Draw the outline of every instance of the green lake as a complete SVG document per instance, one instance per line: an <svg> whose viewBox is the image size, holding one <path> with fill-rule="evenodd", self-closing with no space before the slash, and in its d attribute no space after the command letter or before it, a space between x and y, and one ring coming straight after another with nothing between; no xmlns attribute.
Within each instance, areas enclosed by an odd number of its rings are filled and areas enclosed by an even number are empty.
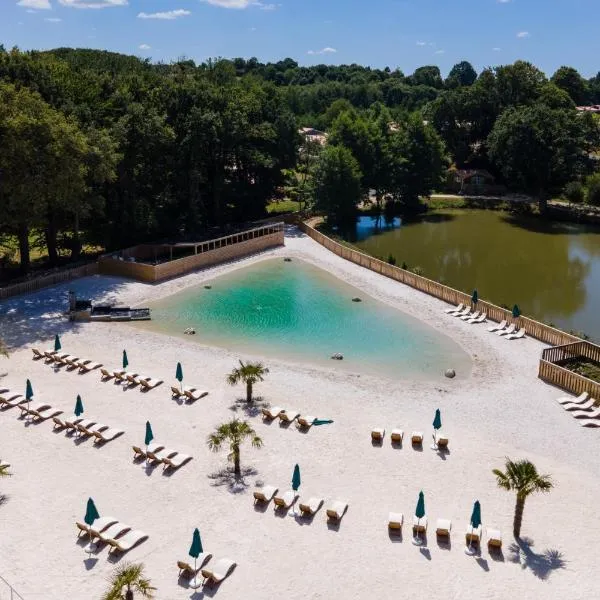
<svg viewBox="0 0 600 600"><path fill-rule="evenodd" d="M549 223L533 217L524 217L496 211L476 210L441 210L430 212L414 221L406 222L397 219L387 224L370 217L360 217L355 234L351 238L354 244L369 254L387 259L390 254L395 257L398 265L419 266L427 277L468 293L477 288L480 297L499 305L511 306L518 304L523 314L564 329L583 332L596 340L600 340L600 228L568 223Z"/></svg>
<svg viewBox="0 0 600 600"><path fill-rule="evenodd" d="M210 280L211 290L199 285L150 304L153 320L135 325L209 345L221 346L244 355L272 357L307 363L328 368L391 378L443 379L444 369L454 367L459 378L469 376L471 369L471 359L463 349L450 338L409 315L377 300L319 268L300 260L268 259ZM192 336L183 335L183 330L192 326L197 333ZM341 361L330 359L335 352L345 356ZM362 302L351 301L358 296Z"/></svg>

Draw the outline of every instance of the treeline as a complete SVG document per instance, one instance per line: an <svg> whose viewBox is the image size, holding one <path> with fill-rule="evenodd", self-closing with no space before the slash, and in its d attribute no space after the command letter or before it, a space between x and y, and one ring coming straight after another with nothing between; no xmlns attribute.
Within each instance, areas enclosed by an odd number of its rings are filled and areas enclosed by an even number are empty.
<svg viewBox="0 0 600 600"><path fill-rule="evenodd" d="M77 259L85 243L111 249L155 239L193 236L206 229L262 217L269 201L291 194L339 222L351 221L360 203L374 201L379 210L416 210L420 199L440 187L448 165L488 169L511 188L537 195L543 200L569 186L570 191L593 179L600 136L595 116L576 112L575 105L600 101L600 75L587 81L571 68L563 67L549 79L531 64L522 61L477 73L468 62L458 63L444 80L437 66L423 66L408 76L396 69L373 69L356 65L302 67L290 59L264 65L255 59L211 60L198 65L188 59L165 65L105 51L61 48L43 53L0 48L0 245L3 236L18 239L21 272L29 269L31 244L43 244L53 265L64 255ZM301 138L297 129L302 126L321 128L329 133L326 146Z"/></svg>

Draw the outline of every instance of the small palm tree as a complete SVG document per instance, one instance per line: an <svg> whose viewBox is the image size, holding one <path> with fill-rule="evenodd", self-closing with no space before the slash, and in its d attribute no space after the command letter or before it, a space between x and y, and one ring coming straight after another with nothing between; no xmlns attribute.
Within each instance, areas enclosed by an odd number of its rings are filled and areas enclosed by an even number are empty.
<svg viewBox="0 0 600 600"><path fill-rule="evenodd" d="M0 478L3 477L11 476L11 473L8 472L9 465L7 464L0 464Z"/></svg>
<svg viewBox="0 0 600 600"><path fill-rule="evenodd" d="M155 588L150 585L150 580L144 577L144 565L126 563L116 568L113 575L110 579L110 589L103 595L102 600L134 600L134 591L138 593L144 598L154 599L154 593Z"/></svg>
<svg viewBox="0 0 600 600"><path fill-rule="evenodd" d="M252 397L253 385L258 382L264 380L264 376L270 371L261 363L251 363L249 362L245 364L240 360L240 368L234 368L227 378L228 383L233 386L238 384L240 381L246 383L246 398L247 402L252 402Z"/></svg>
<svg viewBox="0 0 600 600"><path fill-rule="evenodd" d="M240 477L241 473L240 464L240 446L246 439L250 438L252 446L259 449L263 444L262 440L256 433L247 421L241 421L234 418L231 422L222 424L217 428L215 432L209 435L207 439L207 443L210 450L216 452L220 451L223 445L228 442L231 451L227 458L234 463L234 472L236 477Z"/></svg>
<svg viewBox="0 0 600 600"><path fill-rule="evenodd" d="M6 345L6 344L2 338L0 338L0 355L8 358L9 356L8 349Z"/></svg>
<svg viewBox="0 0 600 600"><path fill-rule="evenodd" d="M526 497L536 492L547 492L554 487L550 475L539 475L535 466L530 461L524 460L514 462L507 458L505 466L506 472L494 468L493 472L497 479L498 486L508 491L516 491L516 501L513 528L513 533L516 538L520 537L521 527Z"/></svg>

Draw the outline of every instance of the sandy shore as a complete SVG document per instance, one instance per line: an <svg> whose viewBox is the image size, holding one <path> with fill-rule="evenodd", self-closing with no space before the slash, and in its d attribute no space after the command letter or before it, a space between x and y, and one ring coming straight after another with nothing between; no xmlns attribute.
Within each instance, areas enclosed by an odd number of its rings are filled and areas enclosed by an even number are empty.
<svg viewBox="0 0 600 600"><path fill-rule="evenodd" d="M0 481L2 529L0 573L26 599L100 598L114 565L123 561L143 562L160 599L193 598L385 598L417 591L423 597L502 599L518 594L522 598L594 598L595 545L600 529L596 507L600 492L599 431L583 429L554 402L561 392L535 378L542 344L530 339L511 342L445 315L441 302L336 257L310 239L290 229L283 248L154 286L101 277L83 279L0 304L0 332L15 349L9 360L0 359L0 386L23 392L26 377L31 378L37 396L71 414L77 393L82 394L87 417L125 430L126 434L100 448L53 430L49 422L30 426L12 409L0 412L1 459L10 463L14 476ZM421 319L455 339L474 359L470 378L438 382L391 381L269 359L270 375L256 390L260 400L335 421L305 433L262 422L257 410L242 403L243 389L227 387L224 375L244 356L120 324L70 324L62 318L68 288L94 298L138 305L272 256L289 256L316 264L367 293ZM134 370L166 380L164 385L148 393L100 382L99 372L80 375L32 361L30 345L49 346L56 331L62 334L63 350L117 367L124 347ZM310 521L275 514L271 505L265 511L253 507L252 492L257 480L289 490L294 463L302 469L301 500L313 496L346 500L350 507L338 528L328 526L323 509ZM111 515L149 534L149 539L119 560L109 558L106 547L87 560L74 523L83 516L88 495L94 498L101 515ZM514 496L497 489L491 469L503 466L504 457L531 459L543 473L551 473L557 485L551 494L533 497L527 502L520 546L511 537ZM186 559L194 527L199 527L206 552L236 560L237 570L220 587L195 593L177 580L176 561ZM206 437L216 426L236 415L248 419L265 442L263 449L242 448L243 486L218 474L226 466L226 451L216 455L206 449ZM195 457L171 476L132 462L131 444L143 445L145 420L151 420L156 440ZM473 558L463 554L464 534L475 498L481 501L484 527L500 528L505 538L502 557L491 557L486 548ZM423 451L391 448L388 434L381 447L372 447L369 432L374 427L424 431ZM185 384L207 388L209 397L184 406L169 397L176 361L184 363ZM420 489L424 491L429 525L426 548L413 547L409 526ZM429 448L433 413L440 408L451 451L443 456ZM452 519L451 548L436 543L436 518ZM389 538L386 521L390 511L405 513L403 537Z"/></svg>

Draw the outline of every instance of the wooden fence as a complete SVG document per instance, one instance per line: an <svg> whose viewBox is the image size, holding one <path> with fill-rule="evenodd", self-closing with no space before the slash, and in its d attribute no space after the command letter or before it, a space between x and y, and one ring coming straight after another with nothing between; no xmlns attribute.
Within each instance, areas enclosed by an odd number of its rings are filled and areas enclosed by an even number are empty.
<svg viewBox="0 0 600 600"><path fill-rule="evenodd" d="M463 304L470 305L472 300L470 295L387 263L336 242L304 222L299 222L298 226L306 234L332 252L345 259L426 293L453 305ZM485 312L489 319L499 322L503 320L510 322L515 322L518 327L524 327L528 336L535 338L545 343L555 346L582 341L578 337L559 330L524 316L513 319L511 311L482 300L477 303L477 310Z"/></svg>
<svg viewBox="0 0 600 600"><path fill-rule="evenodd" d="M40 277L5 287L0 288L0 300L14 296L33 292L57 284L86 276L94 275L98 273L98 263L96 262L74 268L63 270L46 276Z"/></svg>
<svg viewBox="0 0 600 600"><path fill-rule="evenodd" d="M565 363L573 359L585 359L600 365L600 347L586 341L579 341L574 343L567 344L545 349L540 360L538 376L543 380L577 395L586 392L595 399L600 400L600 383L587 378L564 367Z"/></svg>

